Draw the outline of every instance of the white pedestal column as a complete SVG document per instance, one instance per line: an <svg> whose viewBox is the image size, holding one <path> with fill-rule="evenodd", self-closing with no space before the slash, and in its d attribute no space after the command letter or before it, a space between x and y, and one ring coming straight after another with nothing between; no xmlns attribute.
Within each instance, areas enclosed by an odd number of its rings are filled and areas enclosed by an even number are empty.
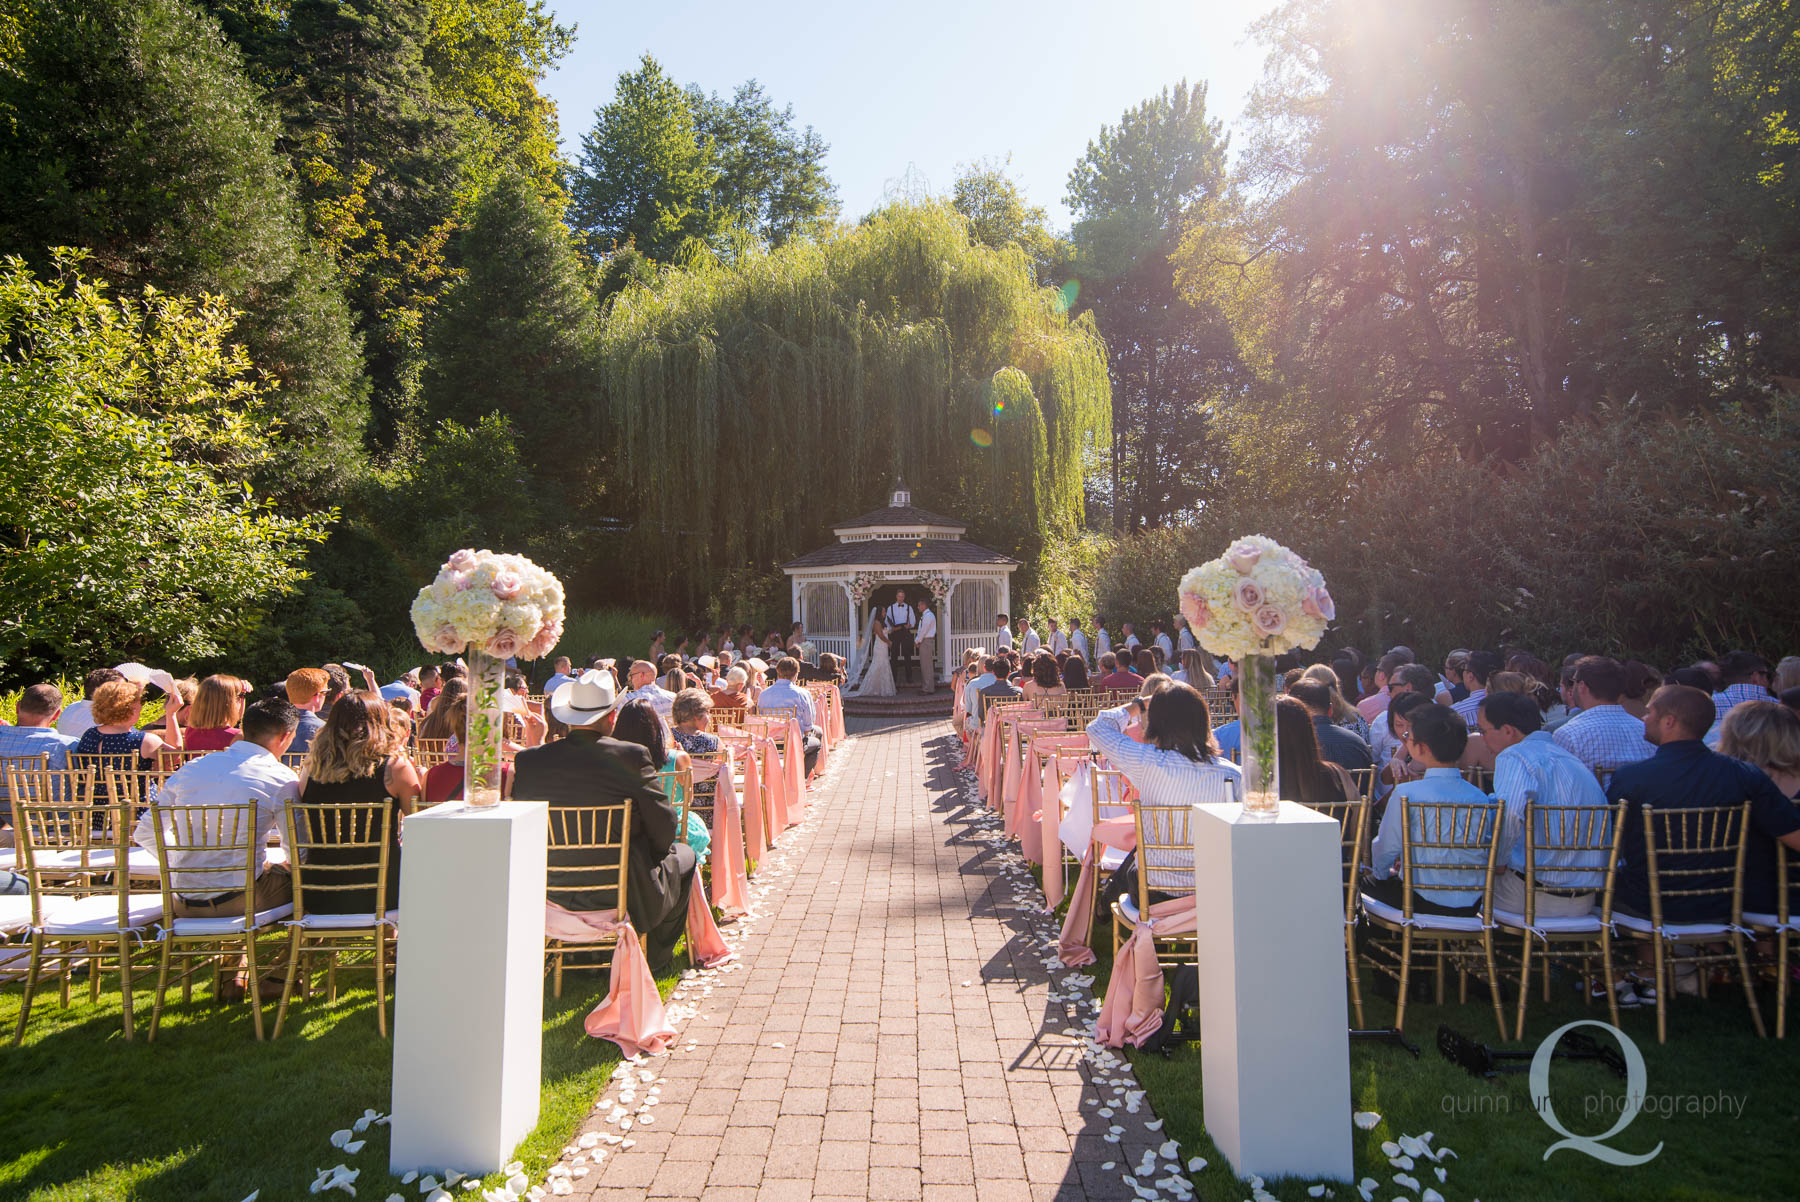
<svg viewBox="0 0 1800 1202"><path fill-rule="evenodd" d="M547 803L511 801L478 810L456 803L410 817L405 825L395 1009L390 1168L395 1173L453 1169L476 1175L497 1170L509 1160L516 1145L536 1125L540 1102Z"/></svg>
<svg viewBox="0 0 1800 1202"><path fill-rule="evenodd" d="M1336 820L1285 800L1276 820L1244 821L1240 804L1195 806L1194 822L1205 1127L1238 1176L1353 1179L1351 1104L1339 832Z"/></svg>

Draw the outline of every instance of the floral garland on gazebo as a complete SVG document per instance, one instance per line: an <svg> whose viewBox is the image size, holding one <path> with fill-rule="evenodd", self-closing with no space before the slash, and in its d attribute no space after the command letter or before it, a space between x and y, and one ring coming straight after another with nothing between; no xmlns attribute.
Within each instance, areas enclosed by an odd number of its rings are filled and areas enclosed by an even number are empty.
<svg viewBox="0 0 1800 1202"><path fill-rule="evenodd" d="M880 574L872 571L857 572L851 581L850 588L853 609L859 610L880 583Z"/></svg>
<svg viewBox="0 0 1800 1202"><path fill-rule="evenodd" d="M921 577L921 582L928 591L934 603L940 605L946 600L951 588L951 583L942 572L928 573Z"/></svg>

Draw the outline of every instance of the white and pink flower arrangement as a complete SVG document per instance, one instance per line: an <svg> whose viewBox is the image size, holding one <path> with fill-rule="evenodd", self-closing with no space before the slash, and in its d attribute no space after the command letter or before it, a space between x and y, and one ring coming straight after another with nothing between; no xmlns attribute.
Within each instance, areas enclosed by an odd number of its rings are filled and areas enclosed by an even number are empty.
<svg viewBox="0 0 1800 1202"><path fill-rule="evenodd" d="M1292 550L1262 535L1237 538L1223 555L1189 571L1179 583L1179 607L1201 645L1210 652L1238 662L1248 656L1269 656L1316 646L1336 612L1322 575Z"/></svg>
<svg viewBox="0 0 1800 1202"><path fill-rule="evenodd" d="M499 659L537 660L553 649L562 636L564 620L564 590L557 578L525 557L483 550L461 549L450 555L433 582L418 592L410 611L417 636L425 650L447 655L476 650Z"/></svg>

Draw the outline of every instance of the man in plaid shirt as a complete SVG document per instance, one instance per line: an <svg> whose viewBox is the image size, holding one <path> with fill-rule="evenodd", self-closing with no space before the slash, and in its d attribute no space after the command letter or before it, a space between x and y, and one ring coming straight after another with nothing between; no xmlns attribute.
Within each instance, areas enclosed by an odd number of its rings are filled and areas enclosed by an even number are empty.
<svg viewBox="0 0 1800 1202"><path fill-rule="evenodd" d="M1609 773L1615 768L1649 758L1655 750L1646 740L1643 720L1633 716L1619 704L1626 682L1623 665L1609 657L1585 656L1574 665L1573 677L1575 698L1581 710L1553 733L1554 740L1592 769Z"/></svg>

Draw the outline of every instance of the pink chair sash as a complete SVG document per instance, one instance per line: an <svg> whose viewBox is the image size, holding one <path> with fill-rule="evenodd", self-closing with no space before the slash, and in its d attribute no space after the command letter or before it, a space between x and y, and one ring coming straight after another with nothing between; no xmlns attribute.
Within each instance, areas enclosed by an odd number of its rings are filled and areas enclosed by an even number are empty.
<svg viewBox="0 0 1800 1202"><path fill-rule="evenodd" d="M765 821L765 798L761 781L761 774L756 746L748 736L737 736L743 751L741 762L743 766L744 786L740 802L742 810L747 851L749 858L760 859L771 846Z"/></svg>
<svg viewBox="0 0 1800 1202"><path fill-rule="evenodd" d="M1194 897L1180 897L1153 904L1145 920L1138 924L1117 956L1096 1026L1096 1039L1104 1046L1117 1048L1128 1043L1138 1048L1162 1026L1164 981L1155 946L1155 934L1174 935L1196 929L1197 911Z"/></svg>
<svg viewBox="0 0 1800 1202"><path fill-rule="evenodd" d="M546 937L567 942L594 942L617 935L612 959L608 994L585 1018L584 1027L589 1036L614 1041L626 1055L660 1052L676 1035L667 1018L659 991L629 918L617 911L576 912L546 901Z"/></svg>
<svg viewBox="0 0 1800 1202"><path fill-rule="evenodd" d="M805 768L805 746L803 733L794 719L789 720L787 732L787 756L785 761L787 792L787 825L791 826L801 821L801 813L807 803Z"/></svg>
<svg viewBox="0 0 1800 1202"><path fill-rule="evenodd" d="M734 781L734 758L731 749L722 745L720 759L695 763L696 779L704 779L707 771L716 775L711 852L711 871L719 907L726 914L736 915L748 912L746 863L741 808Z"/></svg>
<svg viewBox="0 0 1800 1202"><path fill-rule="evenodd" d="M1044 863L1043 852L1038 833L1035 829L1043 793L1043 775L1036 761L1029 736L1043 732L1061 732L1066 724L1060 719L1024 719L1015 723L1015 732L1021 748L1019 783L1008 810L1006 831L1020 838L1028 857L1035 863ZM1040 737L1038 746L1057 747L1072 739L1085 743L1086 735L1059 734L1047 741Z"/></svg>
<svg viewBox="0 0 1800 1202"><path fill-rule="evenodd" d="M998 737L1000 724L994 715L990 714L988 723L982 728L976 762L979 791L981 796L990 807L997 808L997 803L992 794L992 772L999 755Z"/></svg>
<svg viewBox="0 0 1800 1202"><path fill-rule="evenodd" d="M765 733L758 738L763 750L763 785L768 802L769 818L769 833L771 840L777 838L789 825L788 812L790 801L788 794L788 774L779 749L774 740Z"/></svg>
<svg viewBox="0 0 1800 1202"><path fill-rule="evenodd" d="M690 892L686 929L689 959L708 968L730 961L736 955L718 929L707 894L703 874L697 871Z"/></svg>
<svg viewBox="0 0 1800 1202"><path fill-rule="evenodd" d="M1090 945L1093 912L1096 866L1096 851L1091 845L1082 855L1079 875L1060 934L1058 952L1059 958L1066 967L1075 968L1093 964L1097 958Z"/></svg>

